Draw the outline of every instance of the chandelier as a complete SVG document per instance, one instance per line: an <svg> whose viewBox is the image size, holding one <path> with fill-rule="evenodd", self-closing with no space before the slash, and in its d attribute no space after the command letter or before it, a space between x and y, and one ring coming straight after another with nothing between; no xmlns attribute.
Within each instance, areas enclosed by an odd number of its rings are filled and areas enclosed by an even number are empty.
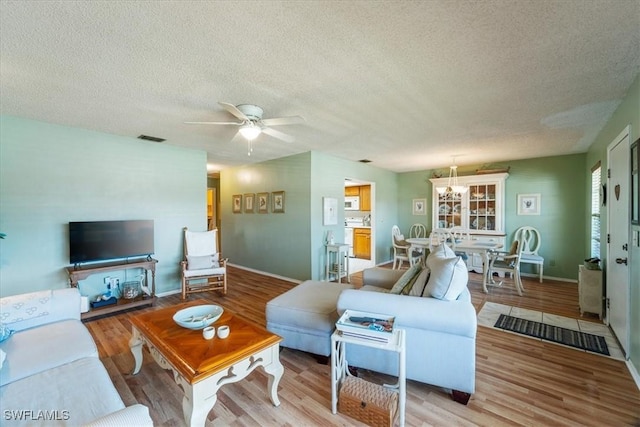
<svg viewBox="0 0 640 427"><path fill-rule="evenodd" d="M448 182L446 187L436 187L436 191L440 194L463 194L469 191L467 187L458 183L457 169L457 165L455 165L455 157L454 159L454 164L450 166Z"/></svg>

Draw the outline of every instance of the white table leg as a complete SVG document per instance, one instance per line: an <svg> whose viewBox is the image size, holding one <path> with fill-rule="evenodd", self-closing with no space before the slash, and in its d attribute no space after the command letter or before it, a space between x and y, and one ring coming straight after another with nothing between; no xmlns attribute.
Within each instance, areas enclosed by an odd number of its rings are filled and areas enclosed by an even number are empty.
<svg viewBox="0 0 640 427"><path fill-rule="evenodd" d="M488 253L487 251L482 251L483 269L483 289L484 293L488 293L487 285L488 279L488 264L489 260Z"/></svg>
<svg viewBox="0 0 640 427"><path fill-rule="evenodd" d="M263 369L268 376L268 383L267 387L270 394L270 398L274 406L279 406L280 402L277 394L279 382L283 375L284 369L279 359L279 345L275 345L272 349L273 355L273 362L266 366L263 366Z"/></svg>
<svg viewBox="0 0 640 427"><path fill-rule="evenodd" d="M399 404L400 418L399 423L400 427L404 427L405 423L406 392L406 372L405 335L405 330L400 330L401 336L401 350L399 356L399 376L398 380L399 384Z"/></svg>
<svg viewBox="0 0 640 427"><path fill-rule="evenodd" d="M207 416L217 401L217 387L212 394L210 390L203 390L203 388L197 385L193 387L189 386L186 387L182 401L183 414L186 424L191 427L203 427L205 424ZM184 383L181 385L184 387Z"/></svg>
<svg viewBox="0 0 640 427"><path fill-rule="evenodd" d="M133 355L135 363L134 369L132 373L133 375L137 374L140 370L142 365L142 348L143 342L137 329L134 327L132 330L132 336L129 342L130 350Z"/></svg>

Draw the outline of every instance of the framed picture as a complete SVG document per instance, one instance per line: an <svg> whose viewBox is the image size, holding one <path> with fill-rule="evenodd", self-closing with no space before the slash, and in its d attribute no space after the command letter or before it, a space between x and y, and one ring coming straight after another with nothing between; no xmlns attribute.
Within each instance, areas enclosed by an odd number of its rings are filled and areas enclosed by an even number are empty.
<svg viewBox="0 0 640 427"><path fill-rule="evenodd" d="M425 215L427 214L426 209L426 199L413 199L413 215Z"/></svg>
<svg viewBox="0 0 640 427"><path fill-rule="evenodd" d="M264 193L258 193L257 196L257 203L258 213L268 213L269 195L268 191Z"/></svg>
<svg viewBox="0 0 640 427"><path fill-rule="evenodd" d="M272 212L275 213L284 213L285 201L285 192L283 191L275 191L277 192L272 192Z"/></svg>
<svg viewBox="0 0 640 427"><path fill-rule="evenodd" d="M244 194L244 203L245 201L244 209L245 213L253 213L254 211L254 201L255 197L254 193L246 193L248 194Z"/></svg>
<svg viewBox="0 0 640 427"><path fill-rule="evenodd" d="M338 198L323 197L323 225L336 225L338 222Z"/></svg>
<svg viewBox="0 0 640 427"><path fill-rule="evenodd" d="M517 215L540 215L541 209L540 210L541 197L540 192L536 194L517 194Z"/></svg>
<svg viewBox="0 0 640 427"><path fill-rule="evenodd" d="M232 198L232 212L235 213L241 213L242 211L242 195L233 195Z"/></svg>

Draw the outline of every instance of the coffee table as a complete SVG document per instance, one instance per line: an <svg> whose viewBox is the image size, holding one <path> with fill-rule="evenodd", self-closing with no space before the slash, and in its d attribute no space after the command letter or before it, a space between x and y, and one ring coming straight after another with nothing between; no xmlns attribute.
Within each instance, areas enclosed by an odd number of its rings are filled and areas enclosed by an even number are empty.
<svg viewBox="0 0 640 427"><path fill-rule="evenodd" d="M146 344L152 357L161 367L172 371L174 380L184 392L182 404L184 416L187 426L204 426L207 415L217 400L217 390L224 385L242 380L257 367L261 366L269 377L267 386L270 399L274 406L279 406L280 402L277 395L277 389L284 370L279 358L279 344L282 338L253 323L246 320L225 309L223 315L212 326L228 325L231 331L229 337L225 339L215 338L211 340L204 340L201 330L192 330L181 327L174 322L172 317L179 310L196 305L211 304L204 300L197 300L138 315L131 318L132 330L133 334L129 344L135 361L134 375L139 372L142 364L142 345Z"/></svg>

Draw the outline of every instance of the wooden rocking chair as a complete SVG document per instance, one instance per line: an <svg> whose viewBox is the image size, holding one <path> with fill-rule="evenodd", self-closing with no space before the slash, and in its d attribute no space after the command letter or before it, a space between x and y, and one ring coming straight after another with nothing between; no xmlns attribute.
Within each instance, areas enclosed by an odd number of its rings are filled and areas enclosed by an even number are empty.
<svg viewBox="0 0 640 427"><path fill-rule="evenodd" d="M184 251L185 259L180 263L182 272L182 299L186 299L186 294L216 290L221 291L224 296L227 292L227 282L226 267L227 259L223 259L217 247L217 229L203 232L191 232L185 226L184 231Z"/></svg>

